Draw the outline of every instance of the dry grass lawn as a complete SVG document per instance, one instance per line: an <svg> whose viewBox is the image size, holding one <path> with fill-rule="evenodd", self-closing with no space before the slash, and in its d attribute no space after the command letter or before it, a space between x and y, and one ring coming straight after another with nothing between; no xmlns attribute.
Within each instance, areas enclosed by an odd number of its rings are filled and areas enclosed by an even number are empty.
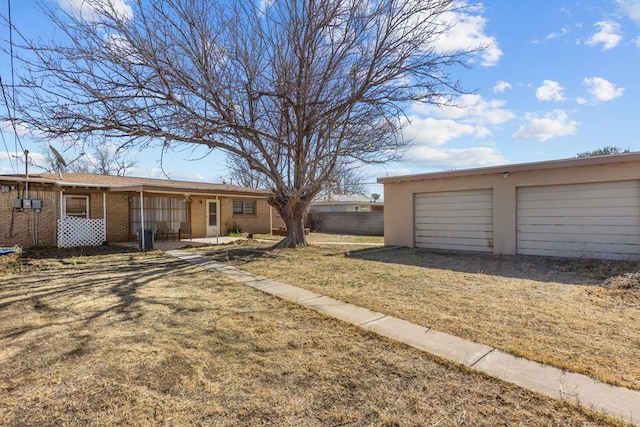
<svg viewBox="0 0 640 427"><path fill-rule="evenodd" d="M380 236L369 236L347 235L343 235L313 232L306 236L307 241L312 244L314 243L341 242L352 243L375 244L383 245L384 241L384 237ZM284 237L267 234L254 234L254 239L278 241Z"/></svg>
<svg viewBox="0 0 640 427"><path fill-rule="evenodd" d="M229 260L245 270L435 329L498 348L526 358L588 375L603 381L640 390L640 298L639 275L631 273L640 269L638 263L559 259L536 257L495 256L483 254L442 252L403 248L368 248L313 246L300 250L279 250L261 254L257 252L242 252L242 247L219 248L224 252L208 251L213 258ZM612 287L600 286L608 279Z"/></svg>
<svg viewBox="0 0 640 427"><path fill-rule="evenodd" d="M140 254L100 247L93 252L73 251L24 255L37 257L3 262L0 274L0 426L95 425L181 426L190 425L233 426L239 425L320 426L494 426L498 425L575 426L609 425L611 421L568 405L444 362L422 353L243 286L217 274L155 252ZM324 259L335 262L338 273L353 262L374 265L374 261L356 260L314 249L293 254L283 253L273 258L282 265L314 254L313 272L324 265ZM322 287L319 272L308 281Z"/></svg>

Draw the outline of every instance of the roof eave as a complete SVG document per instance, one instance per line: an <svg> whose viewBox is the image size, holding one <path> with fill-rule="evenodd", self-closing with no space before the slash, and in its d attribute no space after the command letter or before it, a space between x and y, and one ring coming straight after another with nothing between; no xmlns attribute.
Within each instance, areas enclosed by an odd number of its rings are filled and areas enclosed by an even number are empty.
<svg viewBox="0 0 640 427"><path fill-rule="evenodd" d="M599 156L526 163L525 163L450 171L444 172L438 172L398 176L377 178L377 182L381 184L397 183L426 180L486 175L509 173L524 172L565 168L604 165L616 163L626 163L640 161L640 152L635 152L627 154Z"/></svg>

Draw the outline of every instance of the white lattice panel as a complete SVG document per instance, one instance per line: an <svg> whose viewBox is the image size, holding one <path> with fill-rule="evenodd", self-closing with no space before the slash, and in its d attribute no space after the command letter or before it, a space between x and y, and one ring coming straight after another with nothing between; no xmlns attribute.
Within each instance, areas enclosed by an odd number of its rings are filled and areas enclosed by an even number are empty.
<svg viewBox="0 0 640 427"><path fill-rule="evenodd" d="M92 219L73 217L65 217L57 221L58 241L58 247L89 246L98 246L102 244L106 241L106 224L104 219Z"/></svg>

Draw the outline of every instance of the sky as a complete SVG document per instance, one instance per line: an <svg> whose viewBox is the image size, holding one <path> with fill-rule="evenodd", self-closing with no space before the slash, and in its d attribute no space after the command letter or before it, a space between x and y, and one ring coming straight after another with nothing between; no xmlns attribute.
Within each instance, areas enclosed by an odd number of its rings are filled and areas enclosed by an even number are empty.
<svg viewBox="0 0 640 427"><path fill-rule="evenodd" d="M376 183L376 178L381 177L570 158L578 153L608 146L615 146L633 151L640 149L640 0L487 0L465 12L450 16L458 23L442 42L442 48L463 47L480 43L490 47L471 59L469 69L452 69L452 74L469 93L461 96L456 107L438 108L432 105L407 105L408 122L404 135L413 142L402 160L392 163L367 167L365 171L368 192L383 193L382 185ZM199 159L204 152L175 152L164 158L164 172L172 179L217 182L227 179L224 157L220 154ZM12 0L11 5L12 21L20 31L31 37L49 37L56 31L38 11L33 0ZM16 147L14 131L5 123L0 125L3 138L0 143L0 173L24 173L24 155ZM131 150L126 155L138 162L128 175L163 178L159 152ZM37 164L48 151L48 143L20 134L20 142ZM5 86L11 80L10 55L0 50L0 75ZM44 0L53 7L74 8L83 0ZM5 34L0 35L0 43L8 44L8 28L0 27ZM7 16L8 2L2 2L0 14ZM74 158L75 152L62 154Z"/></svg>

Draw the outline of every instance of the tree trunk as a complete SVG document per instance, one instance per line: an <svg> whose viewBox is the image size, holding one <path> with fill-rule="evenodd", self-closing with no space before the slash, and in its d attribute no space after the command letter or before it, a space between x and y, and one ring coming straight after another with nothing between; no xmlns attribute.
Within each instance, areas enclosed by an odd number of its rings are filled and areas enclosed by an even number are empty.
<svg viewBox="0 0 640 427"><path fill-rule="evenodd" d="M273 246L274 249L279 248L293 248L303 246L308 246L304 231L304 217L308 203L302 201L298 198L289 196L284 204L275 203L274 206L279 212L286 225L287 234L284 239Z"/></svg>

